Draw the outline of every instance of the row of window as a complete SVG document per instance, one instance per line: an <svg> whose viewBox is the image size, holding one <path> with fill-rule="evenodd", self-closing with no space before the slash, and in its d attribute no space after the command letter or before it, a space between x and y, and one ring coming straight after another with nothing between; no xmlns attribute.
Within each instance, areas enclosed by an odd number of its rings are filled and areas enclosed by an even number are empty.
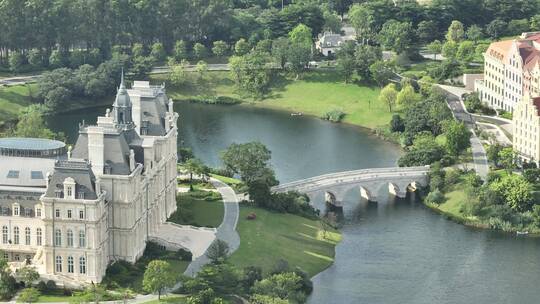
<svg viewBox="0 0 540 304"><path fill-rule="evenodd" d="M70 219L74 218L74 213L72 209L67 209L66 214L66 218ZM84 210L79 210L78 214L78 218L81 219L85 219L85 215ZM61 216L61 211L60 209L56 209L55 212L55 216L56 218L60 218Z"/></svg>
<svg viewBox="0 0 540 304"><path fill-rule="evenodd" d="M13 229L13 238L11 241L9 238L9 230L8 226L2 226L2 244L13 244L17 245L21 243L20 240L20 229L17 225ZM31 245L31 229L27 226L24 230L24 245ZM40 246L42 245L42 229L37 227L36 232L36 240L35 245Z"/></svg>
<svg viewBox="0 0 540 304"><path fill-rule="evenodd" d="M72 230L68 228L66 235L66 246L69 247L74 247L74 235ZM79 247L83 248L86 247L86 235L84 230L79 230L78 238L79 242L78 240ZM59 247L62 246L62 233L61 229L56 229L55 232L55 246Z"/></svg>
<svg viewBox="0 0 540 304"><path fill-rule="evenodd" d="M62 256L56 256L55 261L55 269L57 273L59 273L63 272L63 260ZM82 256L80 257L79 258L79 271L78 273L82 274L86 274L86 258ZM67 273L75 273L74 264L74 259L72 256L68 256L67 259Z"/></svg>

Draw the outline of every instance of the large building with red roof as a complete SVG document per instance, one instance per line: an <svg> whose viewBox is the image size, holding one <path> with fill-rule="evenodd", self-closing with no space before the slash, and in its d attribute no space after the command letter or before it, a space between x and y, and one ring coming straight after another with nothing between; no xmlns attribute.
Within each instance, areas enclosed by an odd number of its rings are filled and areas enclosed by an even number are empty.
<svg viewBox="0 0 540 304"><path fill-rule="evenodd" d="M484 81L477 87L481 100L494 109L513 112L516 105L525 95L540 96L540 70L539 66L540 56L540 32L522 33L519 39L499 41L491 44L484 55Z"/></svg>

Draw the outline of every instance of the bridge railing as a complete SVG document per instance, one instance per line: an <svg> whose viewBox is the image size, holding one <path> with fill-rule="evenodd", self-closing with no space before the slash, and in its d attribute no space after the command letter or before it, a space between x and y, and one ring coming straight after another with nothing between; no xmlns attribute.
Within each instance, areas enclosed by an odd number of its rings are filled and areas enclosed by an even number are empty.
<svg viewBox="0 0 540 304"><path fill-rule="evenodd" d="M322 175L300 180L287 183L281 184L272 188L273 191L281 191L292 188L304 185L311 184L330 179L344 178L348 178L356 176L369 175L382 175L399 176L399 174L408 173L420 172L425 175L429 170L429 166L416 166L414 167L401 167L379 168L375 168L355 170L332 173Z"/></svg>

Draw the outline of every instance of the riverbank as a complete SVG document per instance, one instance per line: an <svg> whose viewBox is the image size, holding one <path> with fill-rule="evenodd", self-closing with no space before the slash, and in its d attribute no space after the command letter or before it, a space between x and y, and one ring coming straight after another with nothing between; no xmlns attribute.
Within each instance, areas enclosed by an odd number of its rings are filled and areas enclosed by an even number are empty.
<svg viewBox="0 0 540 304"><path fill-rule="evenodd" d="M241 241L240 246L236 252L231 255L230 262L240 268L256 265L262 268L264 273L268 274L281 261L286 261L291 268L299 267L311 277L321 272L333 264L335 255L335 247L341 240L341 233L336 229L324 226L321 220L313 220L291 214L271 212L260 208L243 205L240 209L240 216L237 228ZM251 220L246 217L251 214L255 214L256 218Z"/></svg>
<svg viewBox="0 0 540 304"><path fill-rule="evenodd" d="M218 71L207 72L208 78L204 86L188 85L179 87L168 85L167 90L169 97L176 101L192 101L204 98L224 98L238 102L243 105L281 110L293 113L300 113L317 117L322 117L328 112L336 110L344 112L343 122L371 129L386 124L390 121L392 114L384 104L378 102L379 88L374 86L365 86L350 83L346 84L336 69L319 69L306 72L301 79L295 81L292 77L279 76L272 86L271 91L263 100L255 101L248 97L242 96L235 91L234 83L228 72ZM167 74L151 75L152 82L162 82L167 80Z"/></svg>

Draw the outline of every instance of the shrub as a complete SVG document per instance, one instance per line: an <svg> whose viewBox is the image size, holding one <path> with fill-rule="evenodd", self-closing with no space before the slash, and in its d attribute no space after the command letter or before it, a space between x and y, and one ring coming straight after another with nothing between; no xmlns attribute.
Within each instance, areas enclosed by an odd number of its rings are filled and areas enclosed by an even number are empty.
<svg viewBox="0 0 540 304"><path fill-rule="evenodd" d="M427 203L436 204L438 205L444 202L445 198L441 191L438 189L436 189L432 191L427 195L426 200Z"/></svg>
<svg viewBox="0 0 540 304"><path fill-rule="evenodd" d="M322 119L327 120L333 122L340 122L343 118L345 115L345 113L344 112L340 110L335 109L325 113L322 117Z"/></svg>
<svg viewBox="0 0 540 304"><path fill-rule="evenodd" d="M191 252L185 249L180 249L176 252L176 256L181 260L186 261L192 261L192 257L193 257Z"/></svg>
<svg viewBox="0 0 540 304"><path fill-rule="evenodd" d="M248 220L255 220L257 216L256 215L256 214L252 212L253 213L248 214L246 218Z"/></svg>
<svg viewBox="0 0 540 304"><path fill-rule="evenodd" d="M390 124L390 130L393 132L401 132L405 131L405 124L403 120L399 114L394 114L392 117Z"/></svg>
<svg viewBox="0 0 540 304"><path fill-rule="evenodd" d="M52 290L56 289L57 287L55 281L52 280L48 280L46 283L47 290L51 291Z"/></svg>
<svg viewBox="0 0 540 304"><path fill-rule="evenodd" d="M48 289L47 285L44 281L40 281L37 285L37 289L41 292L43 293L48 291Z"/></svg>

